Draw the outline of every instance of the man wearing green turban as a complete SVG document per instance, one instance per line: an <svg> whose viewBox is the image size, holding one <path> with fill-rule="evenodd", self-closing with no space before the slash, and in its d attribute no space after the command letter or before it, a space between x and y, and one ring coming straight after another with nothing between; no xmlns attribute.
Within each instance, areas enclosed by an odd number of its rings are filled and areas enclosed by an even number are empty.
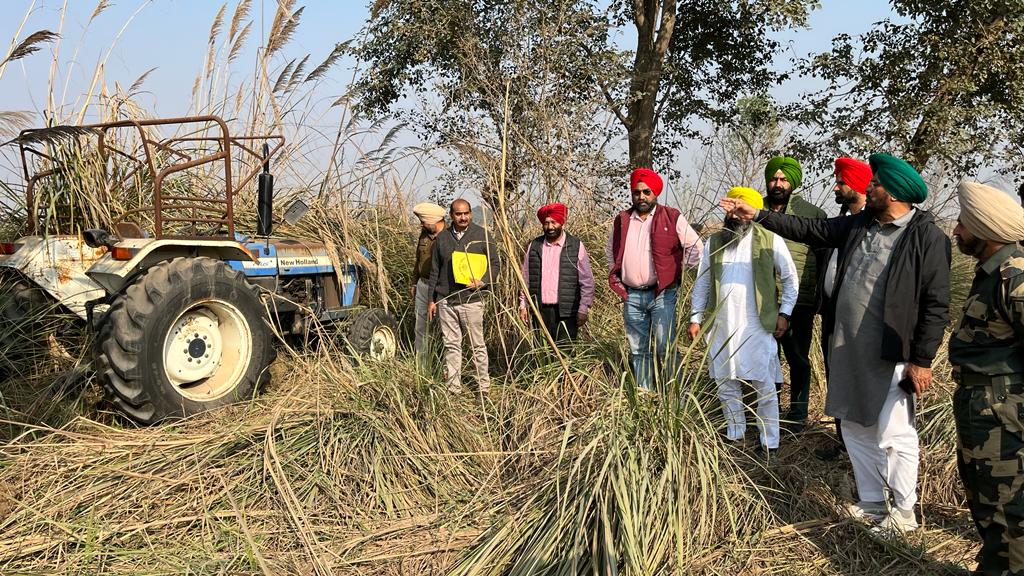
<svg viewBox="0 0 1024 576"><path fill-rule="evenodd" d="M782 416L783 426L795 432L803 428L807 419L811 372L811 366L809 357L814 318L817 310L817 255L805 244L786 239L786 245L797 268L799 279L799 292L797 302L789 319L789 328L778 340L790 369L790 403L788 411ZM802 183L802 168L797 160L783 155L770 159L765 168L766 192L765 204L768 210L809 218L826 218L825 212L818 207L804 200L800 194L793 192Z"/></svg>
<svg viewBox="0 0 1024 576"><path fill-rule="evenodd" d="M873 154L868 161L874 174L866 190L866 208L857 215L827 219L808 218L755 209L741 200L726 197L719 202L730 218L751 219L780 236L814 246L838 249L836 281L824 315L823 333L830 333L829 376L825 413L840 420L860 500L847 508L852 516L879 524L875 529L900 533L918 528L913 508L917 501L919 443L914 420L914 399L931 384L933 359L942 342L948 320L951 244L948 237L935 223L934 215L913 206L927 198L927 187L919 174L906 162L886 154Z"/></svg>
<svg viewBox="0 0 1024 576"><path fill-rule="evenodd" d="M869 156L869 164L874 175L877 180L892 199L909 205L923 203L927 196L927 187L921 175L907 162L899 158L883 153L876 153ZM869 185L869 205L870 203L870 183Z"/></svg>

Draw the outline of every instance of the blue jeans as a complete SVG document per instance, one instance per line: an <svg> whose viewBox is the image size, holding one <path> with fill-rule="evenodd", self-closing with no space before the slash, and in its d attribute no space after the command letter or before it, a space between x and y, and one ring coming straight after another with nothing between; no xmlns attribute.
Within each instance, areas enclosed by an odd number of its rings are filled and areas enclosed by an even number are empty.
<svg viewBox="0 0 1024 576"><path fill-rule="evenodd" d="M664 365L667 351L674 346L676 330L676 308L678 287L667 288L655 297L655 290L639 291L627 287L628 297L624 306L624 322L631 355L631 362L637 384L641 389L652 390L654 370L655 366L653 355L657 356L660 365ZM671 364L670 369L674 367L675 352L670 357Z"/></svg>

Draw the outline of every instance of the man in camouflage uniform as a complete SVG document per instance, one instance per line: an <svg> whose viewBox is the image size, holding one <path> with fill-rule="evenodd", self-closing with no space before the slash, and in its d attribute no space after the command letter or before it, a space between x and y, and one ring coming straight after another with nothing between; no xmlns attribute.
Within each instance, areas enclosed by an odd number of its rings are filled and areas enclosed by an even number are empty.
<svg viewBox="0 0 1024 576"><path fill-rule="evenodd" d="M953 236L960 251L977 259L976 273L958 327L949 341L949 356L958 385L953 404L958 437L958 467L967 495L968 505L982 541L975 574L994 575L1024 575L1024 397L1024 250L1016 243L1024 239L1024 211L1009 194L985 185L965 182L959 186L961 213Z"/></svg>

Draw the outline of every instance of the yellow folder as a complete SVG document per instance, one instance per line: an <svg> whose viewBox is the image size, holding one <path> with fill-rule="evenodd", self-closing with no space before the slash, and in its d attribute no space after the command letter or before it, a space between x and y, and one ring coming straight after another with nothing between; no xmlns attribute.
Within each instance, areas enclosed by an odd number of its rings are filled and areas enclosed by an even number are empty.
<svg viewBox="0 0 1024 576"><path fill-rule="evenodd" d="M470 284L474 280L481 280L486 272L488 264L487 255L481 254L456 251L452 255L453 276L456 283L466 285Z"/></svg>

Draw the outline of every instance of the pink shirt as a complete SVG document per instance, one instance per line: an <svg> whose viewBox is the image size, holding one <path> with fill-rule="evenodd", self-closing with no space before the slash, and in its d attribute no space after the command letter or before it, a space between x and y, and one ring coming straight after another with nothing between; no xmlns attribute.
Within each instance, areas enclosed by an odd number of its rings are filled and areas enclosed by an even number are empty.
<svg viewBox="0 0 1024 576"><path fill-rule="evenodd" d="M559 264L561 252L564 245L565 233L553 243L546 240L543 243L541 257L541 304L558 304L558 288L560 269ZM594 295L594 282L593 273L585 247L581 241L577 262L580 291L580 301L579 312L587 313L593 301ZM529 254L529 244L522 263L522 272L524 280L528 286L530 281L528 264ZM520 308L526 308L526 293L520 293Z"/></svg>
<svg viewBox="0 0 1024 576"><path fill-rule="evenodd" d="M642 287L657 284L657 276L651 249L651 228L654 213L659 208L655 206L645 219L640 219L635 210L630 213L630 222L625 241L622 264L620 275L623 284L630 287ZM703 247L699 236L680 213L676 223L676 233L683 248L683 267L696 267L700 262ZM612 251L612 239L610 235L606 248L606 255L610 264L614 262L614 255Z"/></svg>

